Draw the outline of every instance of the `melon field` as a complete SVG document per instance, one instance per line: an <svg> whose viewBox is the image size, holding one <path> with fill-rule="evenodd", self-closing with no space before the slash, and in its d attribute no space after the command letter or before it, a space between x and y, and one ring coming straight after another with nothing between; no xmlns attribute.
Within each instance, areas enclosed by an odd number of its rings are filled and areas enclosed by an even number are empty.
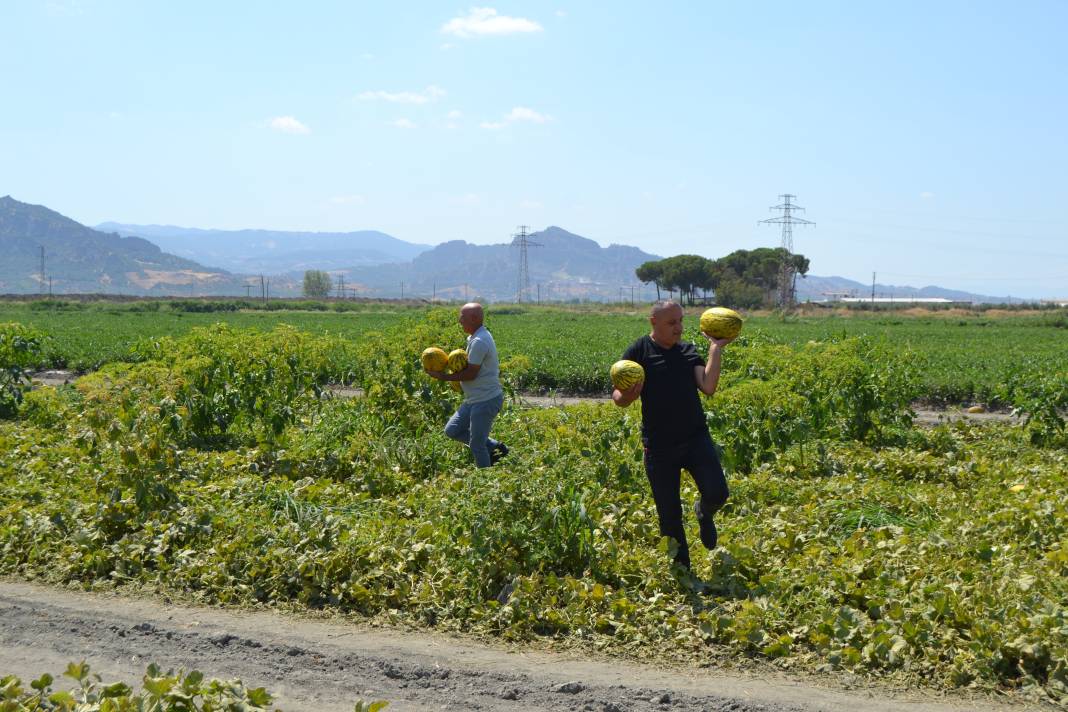
<svg viewBox="0 0 1068 712"><path fill-rule="evenodd" d="M727 348L718 394L704 401L710 430L721 448L732 496L717 518L721 545L713 553L693 545L694 578L671 571L672 542L661 538L641 459L639 409L600 404L530 410L508 403L493 430L512 450L496 467L477 471L467 453L440 432L460 396L421 373L418 356L430 344L450 350L464 344L454 309L189 314L163 306L148 315L90 306L61 310L6 304L0 312L0 369L7 406L0 421L0 575L96 589L135 589L202 603L309 610L669 663L777 665L784 670L953 691L965 690L1068 703L1068 353L1063 311L1023 315L879 315L749 319L739 339ZM647 325L640 313L510 307L489 311L487 322L501 350L503 378L510 393L545 390L603 394L610 366ZM1020 422L916 427L910 407L921 400L963 403L977 400L1018 410ZM70 386L20 389L21 371L48 365L90 371ZM342 381L362 388L362 398L330 398L324 387ZM684 479L684 502L697 494ZM686 533L700 541L691 516Z"/></svg>
<svg viewBox="0 0 1068 712"><path fill-rule="evenodd" d="M1019 379L1065 369L1068 311L1062 309L1031 312L851 312L818 310L784 320L774 316L750 316L746 323L746 336L791 346L853 336L880 336L922 363L918 376L921 399L933 405L981 403L994 408L1012 407L1010 388ZM313 334L331 334L358 341L365 332L381 330L403 316L426 314L427 306L349 303L277 302L269 309L248 309L249 301L218 302L173 300L169 302L91 303L52 301L30 303L0 302L0 323L13 322L33 327L48 335L35 366L87 372L107 362L135 358L130 349L142 339L185 334L195 327L221 323L265 332L282 323ZM630 342L648 328L642 311L598 306L567 308L514 305L489 308L489 318L503 358L522 355L531 361L513 382L521 391L535 393L602 394L607 392L606 365L615 361ZM690 338L696 338L698 308L686 316Z"/></svg>

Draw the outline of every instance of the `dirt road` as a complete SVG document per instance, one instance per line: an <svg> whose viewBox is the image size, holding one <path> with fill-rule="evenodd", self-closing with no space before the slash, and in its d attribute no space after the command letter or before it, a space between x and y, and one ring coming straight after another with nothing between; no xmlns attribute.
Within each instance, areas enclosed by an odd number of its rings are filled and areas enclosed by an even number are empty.
<svg viewBox="0 0 1068 712"><path fill-rule="evenodd" d="M271 612L242 612L167 604L151 600L69 591L9 580L0 583L0 676L17 673L25 682L44 672L61 673L68 662L85 660L108 681L139 682L149 661L166 668L197 669L217 678L239 678L251 687L264 686L276 695L275 704L286 710L350 711L356 700L388 699L390 712L410 710L592 710L598 712L627 712L644 710L762 712L841 712L907 710L926 712L1005 709L1004 705L981 699L949 701L928 696L891 696L884 691L832 690L780 677L762 679L717 669L665 670L633 663L545 652L521 652L430 632L416 633L371 627L343 620L312 620Z"/></svg>

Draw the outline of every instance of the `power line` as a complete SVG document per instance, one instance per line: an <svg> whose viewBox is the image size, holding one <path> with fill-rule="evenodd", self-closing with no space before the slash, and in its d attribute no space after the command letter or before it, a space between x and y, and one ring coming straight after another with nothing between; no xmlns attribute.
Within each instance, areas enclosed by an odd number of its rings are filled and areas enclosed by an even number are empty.
<svg viewBox="0 0 1068 712"><path fill-rule="evenodd" d="M528 254L527 248L533 246L533 247L542 246L541 243L533 241L527 231L529 227L522 225L517 228L518 232L513 235L512 247L520 247L519 271L517 281L517 286L516 299L518 303L522 303L524 293L529 290L530 283L529 274Z"/></svg>
<svg viewBox="0 0 1068 712"><path fill-rule="evenodd" d="M779 281L779 304L784 310L793 306L795 299L795 286L796 268L792 260L793 252L793 242L792 233L793 225L815 225L815 223L792 215L792 211L803 211L805 209L791 202L796 196L791 194L782 194L778 196L785 201L779 205L773 206L769 210L781 210L782 214L774 218L758 221L765 224L782 224L782 239L781 246L785 251L780 268Z"/></svg>

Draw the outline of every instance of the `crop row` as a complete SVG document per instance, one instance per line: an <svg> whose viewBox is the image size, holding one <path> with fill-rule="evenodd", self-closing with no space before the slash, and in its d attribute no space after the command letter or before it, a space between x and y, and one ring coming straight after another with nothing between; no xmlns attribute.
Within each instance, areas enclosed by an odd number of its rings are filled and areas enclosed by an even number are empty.
<svg viewBox="0 0 1068 712"><path fill-rule="evenodd" d="M999 317L874 315L790 318L758 317L749 319L744 334L757 340L793 346L865 335L882 337L918 361L921 397L935 403L984 403L995 407L1013 405L1011 395L1004 392L1003 383L1068 371L1068 351L1064 348L1066 316L1060 312ZM43 310L8 304L0 306L0 320L28 324L48 335L40 365L86 371L110 361L131 359L131 348L142 339L186 334L192 328L223 322L239 328L254 328L266 331L281 323L316 334L334 334L358 341L366 332L389 327L403 315L423 314L425 309L412 307L405 312L385 309L335 313L293 311L190 313L172 310L138 311L134 309ZM523 391L553 391L583 394L603 393L607 390L606 365L616 360L629 343L649 328L643 314L513 306L490 312L488 321L504 358L523 355L531 362L515 385ZM687 338L702 343L694 327L697 318L691 314Z"/></svg>

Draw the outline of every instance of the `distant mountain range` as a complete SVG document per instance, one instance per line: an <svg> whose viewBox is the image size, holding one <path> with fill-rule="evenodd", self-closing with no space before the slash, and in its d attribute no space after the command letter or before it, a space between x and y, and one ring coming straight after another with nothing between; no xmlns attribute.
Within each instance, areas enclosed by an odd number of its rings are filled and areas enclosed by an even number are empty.
<svg viewBox="0 0 1068 712"><path fill-rule="evenodd" d="M261 230L210 230L158 225L136 225L107 222L96 226L97 230L148 239L169 253L219 267L232 272L252 274L276 274L314 269L331 271L410 260L431 247L403 241L378 231L364 231L340 233L322 232L296 232Z"/></svg>
<svg viewBox="0 0 1068 712"><path fill-rule="evenodd" d="M240 280L224 270L166 253L153 243L137 237L123 237L94 230L43 206L25 204L6 196L0 198L0 250L5 257L0 263L0 293L60 293L187 294L199 288L201 293L218 290L237 294ZM43 247L44 273L40 273Z"/></svg>
<svg viewBox="0 0 1068 712"><path fill-rule="evenodd" d="M53 293L118 293L132 295L216 296L259 296L261 273L272 296L299 296L304 269L328 270L349 296L457 299L512 300L517 294L520 251L514 244L476 245L457 240L434 246L405 242L380 232L316 233L257 230L222 231L166 226L104 223L94 230L43 206L29 205L7 196L0 199L0 293L43 293L51 288ZM645 302L655 297L654 285L639 285L633 272L640 263L660 258L635 247L613 244L603 248L596 242L554 226L529 235L536 246L528 247L529 289L523 299L612 301L631 296ZM800 300L823 301L831 294L869 297L872 286L840 277L809 276L796 282ZM940 297L952 300L997 303L1006 299L928 286L921 288L876 284L877 297ZM40 265L42 246L46 262L42 278Z"/></svg>
<svg viewBox="0 0 1068 712"><path fill-rule="evenodd" d="M798 279L796 284L798 301L822 301L831 299L835 296L844 296L866 298L871 296L873 289L872 284L866 284L841 277L823 277L810 275L802 279ZM876 298L942 298L952 301L986 303L1023 303L1029 300L1015 298L988 296L934 286L926 286L921 288L875 283L874 288Z"/></svg>
<svg viewBox="0 0 1068 712"><path fill-rule="evenodd" d="M409 262L357 268L344 271L345 282L359 293L399 296L402 282L406 295L454 299L479 297L490 300L511 300L517 296L520 250L514 243L475 246L460 239L443 243L419 255ZM622 286L637 286L634 270L642 263L659 257L631 246L613 245L602 247L595 241L573 234L559 227L552 226L528 236L537 245L528 247L529 290L523 300L563 300L567 299L612 300L620 298Z"/></svg>

